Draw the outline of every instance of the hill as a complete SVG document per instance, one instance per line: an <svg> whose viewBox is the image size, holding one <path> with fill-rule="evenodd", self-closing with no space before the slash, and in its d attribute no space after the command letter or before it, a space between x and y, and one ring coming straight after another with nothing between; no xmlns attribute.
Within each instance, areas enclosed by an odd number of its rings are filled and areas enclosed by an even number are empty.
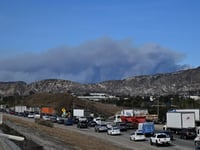
<svg viewBox="0 0 200 150"><path fill-rule="evenodd" d="M91 111L92 112L96 115L101 115L106 117L114 115L117 111L123 109L114 105L108 104L104 104L97 102L90 101L77 99L77 98L68 94L58 93L53 94L51 93L37 93L39 94L35 94L25 97L24 99L20 100L20 104L28 106L44 107L49 106L47 107L52 107L59 113L61 113L61 109L64 107L67 111L71 111L74 108L79 109L79 108Z"/></svg>
<svg viewBox="0 0 200 150"><path fill-rule="evenodd" d="M200 67L196 68L171 73L161 74L149 75L137 76L128 78L121 80L114 80L91 84L83 84L66 80L55 79L51 79L43 80L27 84L24 82L0 82L0 96L19 95L29 95L37 93L73 93L79 95L91 92L99 92L108 93L112 95L127 95L134 96L138 95L142 96L147 95L168 95L172 94L172 95L176 94L181 95L199 95L200 91Z"/></svg>

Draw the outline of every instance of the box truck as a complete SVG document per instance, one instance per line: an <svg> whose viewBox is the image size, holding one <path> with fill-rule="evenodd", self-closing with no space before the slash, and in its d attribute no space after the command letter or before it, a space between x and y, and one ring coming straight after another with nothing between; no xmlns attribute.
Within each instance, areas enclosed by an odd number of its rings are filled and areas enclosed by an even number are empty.
<svg viewBox="0 0 200 150"><path fill-rule="evenodd" d="M15 105L14 110L17 115L24 115L24 113L27 109L27 107L25 106L16 106Z"/></svg>
<svg viewBox="0 0 200 150"><path fill-rule="evenodd" d="M200 109L176 109L173 111L180 112L194 112L195 114L195 121L200 121Z"/></svg>
<svg viewBox="0 0 200 150"><path fill-rule="evenodd" d="M163 129L166 130L170 130L176 132L177 134L180 130L188 128L195 128L195 113L193 112L184 112L170 111L172 112L167 112L166 117L167 120L166 125Z"/></svg>
<svg viewBox="0 0 200 150"><path fill-rule="evenodd" d="M82 117L86 116L84 114L84 109L73 109L73 116L77 118Z"/></svg>
<svg viewBox="0 0 200 150"><path fill-rule="evenodd" d="M143 123L139 123L138 126L138 130L142 132L143 134L148 135L153 135L155 131L154 124L153 122L145 122Z"/></svg>

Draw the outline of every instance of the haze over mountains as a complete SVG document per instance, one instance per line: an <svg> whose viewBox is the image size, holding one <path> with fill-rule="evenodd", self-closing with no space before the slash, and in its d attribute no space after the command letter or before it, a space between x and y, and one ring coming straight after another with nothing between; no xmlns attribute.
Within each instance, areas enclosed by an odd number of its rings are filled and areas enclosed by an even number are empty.
<svg viewBox="0 0 200 150"><path fill-rule="evenodd" d="M147 95L168 95L172 94L187 95L199 95L200 87L200 67L191 69L170 73L150 75L136 76L128 78L121 80L112 80L91 84L82 84L77 82L73 82L68 80L54 79L48 79L35 82L28 84L22 81L10 82L0 82L0 96L25 95L30 95L30 94L46 92L53 93L64 93L68 92L73 93L80 95L85 93L94 92L101 92L108 93L114 95L129 95L133 96L140 95L140 96Z"/></svg>
<svg viewBox="0 0 200 150"><path fill-rule="evenodd" d="M182 61L186 57L184 54L176 52L171 49L158 44L146 44L138 46L131 41L130 39L116 40L112 38L101 38L86 42L77 46L73 46L58 47L39 53L31 53L17 54L12 57L3 57L0 61L0 81L24 81L28 83L44 80L48 78L69 80L78 82L83 83L95 83L110 80L119 80L124 79L131 76L146 75L158 73L167 73L185 69L188 69L190 66L186 64L180 65Z"/></svg>

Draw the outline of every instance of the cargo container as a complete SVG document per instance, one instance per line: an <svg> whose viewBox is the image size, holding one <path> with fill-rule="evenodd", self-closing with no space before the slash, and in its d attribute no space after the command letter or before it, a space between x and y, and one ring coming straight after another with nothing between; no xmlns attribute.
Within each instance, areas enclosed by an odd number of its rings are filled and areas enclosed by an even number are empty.
<svg viewBox="0 0 200 150"><path fill-rule="evenodd" d="M85 116L84 111L84 109L73 109L73 116L77 118L82 117L84 117Z"/></svg>
<svg viewBox="0 0 200 150"><path fill-rule="evenodd" d="M25 113L23 112L27 110L27 107L25 106L15 106L14 109L15 112L18 113Z"/></svg>
<svg viewBox="0 0 200 150"><path fill-rule="evenodd" d="M172 111L181 112L194 112L195 114L195 121L200 121L200 109L176 109Z"/></svg>
<svg viewBox="0 0 200 150"><path fill-rule="evenodd" d="M44 114L51 115L55 113L55 110L51 107L42 107L41 109L41 113Z"/></svg>
<svg viewBox="0 0 200 150"><path fill-rule="evenodd" d="M184 112L170 111L172 112L167 112L166 116L167 120L166 125L164 128L166 130L171 130L178 133L181 130L187 128L195 128L195 113L193 112Z"/></svg>

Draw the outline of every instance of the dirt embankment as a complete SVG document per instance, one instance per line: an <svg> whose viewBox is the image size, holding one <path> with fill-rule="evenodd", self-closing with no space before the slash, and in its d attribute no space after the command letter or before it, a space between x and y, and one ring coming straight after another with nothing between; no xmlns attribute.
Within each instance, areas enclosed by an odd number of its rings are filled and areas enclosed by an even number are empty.
<svg viewBox="0 0 200 150"><path fill-rule="evenodd" d="M32 140L38 144L43 146L44 149L51 150L103 150L122 150L123 148L112 144L104 140L98 138L83 134L72 131L66 128L65 129L59 128L54 128L48 127L41 125L28 121L19 119L12 116L4 115L4 123L16 130L27 138L28 138Z"/></svg>

